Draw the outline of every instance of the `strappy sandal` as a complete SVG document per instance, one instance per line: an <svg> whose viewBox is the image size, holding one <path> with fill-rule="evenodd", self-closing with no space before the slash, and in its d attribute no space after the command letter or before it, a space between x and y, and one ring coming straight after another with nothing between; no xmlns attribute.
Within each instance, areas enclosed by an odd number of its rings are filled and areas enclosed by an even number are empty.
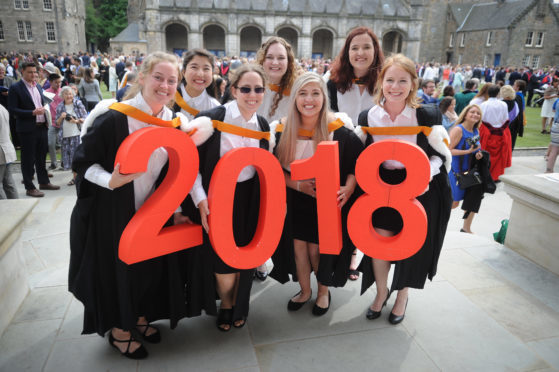
<svg viewBox="0 0 559 372"><path fill-rule="evenodd" d="M110 345L115 348L124 356L131 359L137 360L146 358L148 356L148 352L142 344L140 344L140 347L133 352L129 351L132 342L139 342L131 335L129 339L125 340L116 339L113 335L111 330L109 333L109 341L108 339ZM122 352L114 342L128 343L127 347L125 352Z"/></svg>
<svg viewBox="0 0 559 372"><path fill-rule="evenodd" d="M233 311L233 309L220 309L218 315L216 323L217 329L223 332L227 332L230 331L232 323ZM223 328L223 326L229 326L229 328Z"/></svg>
<svg viewBox="0 0 559 372"><path fill-rule="evenodd" d="M141 335L143 340L147 342L155 344L160 342L161 340L161 334L158 328L152 325L148 322L147 324L136 324L137 329L138 331ZM155 330L155 332L149 335L147 335L147 333L150 328ZM143 332L142 332L137 328L140 327L145 327Z"/></svg>

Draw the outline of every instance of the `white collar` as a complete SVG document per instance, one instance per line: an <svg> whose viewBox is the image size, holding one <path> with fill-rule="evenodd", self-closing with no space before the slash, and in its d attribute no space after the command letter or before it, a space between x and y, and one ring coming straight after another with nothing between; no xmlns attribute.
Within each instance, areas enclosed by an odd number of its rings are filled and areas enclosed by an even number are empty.
<svg viewBox="0 0 559 372"><path fill-rule="evenodd" d="M182 96L185 101L192 100L198 101L199 100L203 100L208 94L205 88L200 95L196 97L192 97L187 93L185 84L183 83L182 82L180 87Z"/></svg>
<svg viewBox="0 0 559 372"><path fill-rule="evenodd" d="M233 119L242 118L242 120L245 120L240 111L236 100L234 100L229 102L224 105L229 112L231 116ZM255 123L257 122L257 115L255 112L250 119L246 121L248 122Z"/></svg>
<svg viewBox="0 0 559 372"><path fill-rule="evenodd" d="M401 113L397 115L397 117L402 116L403 116L409 119L413 118L414 114L414 110L408 105L406 105L404 109ZM379 105L377 105L373 107L373 109L378 110L380 110L380 115L384 117L390 117L390 116L386 111L384 108Z"/></svg>
<svg viewBox="0 0 559 372"><path fill-rule="evenodd" d="M143 97L140 91L136 96L131 99L122 102L124 103L133 106L150 115L153 116L153 112L151 108L147 103ZM172 115L167 107L163 106L163 108L157 116L157 117L161 118L165 120L171 120Z"/></svg>

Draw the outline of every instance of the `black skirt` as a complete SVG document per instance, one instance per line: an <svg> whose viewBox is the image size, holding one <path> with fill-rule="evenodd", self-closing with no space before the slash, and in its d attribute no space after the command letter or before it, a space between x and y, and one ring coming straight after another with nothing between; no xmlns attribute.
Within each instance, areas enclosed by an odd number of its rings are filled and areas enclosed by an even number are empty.
<svg viewBox="0 0 559 372"><path fill-rule="evenodd" d="M293 239L296 239L316 244L318 244L318 224L317 205L316 198L290 188L287 188L288 198L288 208L290 208L292 217L291 224Z"/></svg>
<svg viewBox="0 0 559 372"><path fill-rule="evenodd" d="M399 213L395 209L388 207L381 207L373 212L372 217L372 223L374 227L379 228L397 233L400 232L403 227L403 221ZM406 173L405 169L398 169L390 170L381 166L379 169L379 173L382 180L387 183L393 185L401 183L406 177Z"/></svg>

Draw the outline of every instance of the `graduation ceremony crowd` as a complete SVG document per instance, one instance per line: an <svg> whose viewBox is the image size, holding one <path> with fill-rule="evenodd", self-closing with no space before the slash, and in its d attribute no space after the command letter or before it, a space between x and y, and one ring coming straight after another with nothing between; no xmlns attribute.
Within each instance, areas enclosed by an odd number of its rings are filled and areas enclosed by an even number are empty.
<svg viewBox="0 0 559 372"><path fill-rule="evenodd" d="M172 329L185 317L216 316L216 329L227 333L248 323L252 280L267 280L267 264L246 270L229 267L214 250L208 235L210 212L208 201L209 182L220 158L233 149L252 147L272 152L284 170L287 207L282 236L273 257L270 277L282 284L295 280L300 288L286 302L287 311L304 311L308 302L315 317L325 315L336 298L336 288L345 286L348 280L361 280L361 294L369 295L368 288L375 284L376 291L364 313L366 321L379 318L391 295L394 303L385 319L395 326L404 320L410 287L423 290L426 280L434 278L451 211L462 202L464 218L463 232L472 233L471 224L486 192L493 193L499 177L510 164L516 137L523 134L525 104L523 78L511 81L512 71L486 82L466 73L469 67L420 65L400 53L385 58L376 35L367 26L351 30L338 56L332 62L296 60L290 43L279 37L268 38L251 62L234 58L219 60L203 48L190 49L181 59L169 53L155 52L132 61L103 58L100 67L93 56L86 67L78 56L65 66L64 60L19 61L23 79L9 87L7 104L22 146L22 172L28 196L41 196L32 181L36 172L41 190L54 190L45 167L46 153L53 148L51 170L56 168L56 142L61 138L63 167L74 172L69 184L77 187L77 201L71 216L69 289L84 306L83 333L107 336L109 344L127 358L140 359L148 356L146 344L161 342L161 331L151 322L166 319ZM369 145L388 139L398 139L417 145L429 160L429 186L418 198L427 216L427 235L418 252L403 261L387 261L361 254L348 235L348 210L364 192L357 183L355 172L357 158ZM204 241L200 246L129 265L118 259L119 240L126 225L166 177L169 155L164 147L157 148L149 158L146 172L127 174L114 162L120 145L134 131L153 126L172 126L187 133L197 146L200 162L198 175L188 196L165 225L202 224ZM338 142L340 188L336 195L342 221L342 249L339 255L320 254L315 179L292 180L290 163L312 157L320 141ZM234 196L232 224L236 246L245 246L252 240L259 220L260 186L256 169L248 165L238 175ZM376 233L387 238L399 234L405 226L397 210L383 206L372 213L371 220ZM387 185L403 183L409 170L398 160L385 160L377 171ZM559 149L559 116L554 113L549 160ZM478 176L477 183L463 188L456 178L473 168ZM557 79L552 71L548 98L552 104L557 95ZM104 81L115 99L102 100L98 80ZM46 110L43 91L52 94ZM31 108L21 108L22 100L30 98ZM388 277L392 264L395 272L391 282ZM24 121L31 123L29 129L21 130ZM15 161L5 150L7 163Z"/></svg>

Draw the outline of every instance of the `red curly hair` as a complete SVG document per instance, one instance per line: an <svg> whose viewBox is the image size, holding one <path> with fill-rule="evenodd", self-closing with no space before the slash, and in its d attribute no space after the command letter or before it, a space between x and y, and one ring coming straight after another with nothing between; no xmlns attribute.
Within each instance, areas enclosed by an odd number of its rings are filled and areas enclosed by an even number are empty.
<svg viewBox="0 0 559 372"><path fill-rule="evenodd" d="M353 68L349 60L349 50L351 42L358 35L367 34L371 37L375 54L373 61L366 76L362 78L364 81L368 91L371 95L374 93L376 82L384 61L384 56L378 38L370 28L361 26L351 31L347 37L344 45L340 52L332 64L330 80L334 82L338 91L344 93L352 87L353 81L356 77L354 73Z"/></svg>

